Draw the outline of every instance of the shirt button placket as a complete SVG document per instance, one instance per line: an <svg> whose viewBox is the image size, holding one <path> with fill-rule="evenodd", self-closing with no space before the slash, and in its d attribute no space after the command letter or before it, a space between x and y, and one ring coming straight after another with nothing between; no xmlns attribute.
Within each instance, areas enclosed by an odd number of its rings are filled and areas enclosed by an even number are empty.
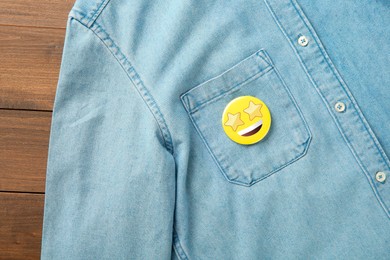
<svg viewBox="0 0 390 260"><path fill-rule="evenodd" d="M380 146L379 142L364 117L346 84L337 71L331 61L314 29L298 4L295 0L266 0L269 9L274 15L275 22L279 25L285 35L289 40L312 82L317 91L322 97L329 110L333 115L334 120L348 145L355 156L376 193L378 199L385 210L387 215L390 217L390 189L385 187L386 174L390 174L390 163Z"/></svg>

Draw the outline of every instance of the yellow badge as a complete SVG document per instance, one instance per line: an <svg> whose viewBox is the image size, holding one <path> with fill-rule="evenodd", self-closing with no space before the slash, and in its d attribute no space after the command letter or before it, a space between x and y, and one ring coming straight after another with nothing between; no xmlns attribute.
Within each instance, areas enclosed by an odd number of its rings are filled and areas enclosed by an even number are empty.
<svg viewBox="0 0 390 260"><path fill-rule="evenodd" d="M271 116L268 108L262 100L252 96L242 96L234 99L228 103L224 110L222 117L222 125L225 132L229 138L238 143L247 145L256 143L263 139L267 134L271 125Z"/></svg>

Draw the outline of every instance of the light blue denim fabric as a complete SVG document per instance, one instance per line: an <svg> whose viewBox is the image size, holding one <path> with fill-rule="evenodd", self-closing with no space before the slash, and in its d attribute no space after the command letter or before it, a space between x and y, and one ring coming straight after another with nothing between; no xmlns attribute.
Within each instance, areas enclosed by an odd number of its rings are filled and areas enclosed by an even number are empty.
<svg viewBox="0 0 390 260"><path fill-rule="evenodd" d="M141 0L78 0L69 15L60 76L54 105L48 157L42 251L43 259L390 259L390 26L390 3L385 0L336 1L324 0L157 1ZM272 125L267 137L254 145L240 145L229 139L221 127L221 117L226 105L234 98L246 95L254 96L264 101L271 111ZM307 45L297 42L301 36L307 37ZM334 106L339 102L345 103L345 111ZM378 171L388 178L378 180Z"/></svg>

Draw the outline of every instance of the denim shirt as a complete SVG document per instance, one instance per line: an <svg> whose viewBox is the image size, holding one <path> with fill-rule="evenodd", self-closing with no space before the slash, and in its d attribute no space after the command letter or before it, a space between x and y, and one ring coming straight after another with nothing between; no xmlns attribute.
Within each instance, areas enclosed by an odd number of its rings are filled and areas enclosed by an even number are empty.
<svg viewBox="0 0 390 260"><path fill-rule="evenodd" d="M42 259L382 259L390 259L390 6L387 0L334 1L326 0L200 0L196 1L124 0L77 0L69 15L60 74L53 110L48 159L42 249ZM262 100L269 109L272 123L266 136L256 144L245 145L232 141L222 127L221 118L229 102L243 96L251 96Z"/></svg>

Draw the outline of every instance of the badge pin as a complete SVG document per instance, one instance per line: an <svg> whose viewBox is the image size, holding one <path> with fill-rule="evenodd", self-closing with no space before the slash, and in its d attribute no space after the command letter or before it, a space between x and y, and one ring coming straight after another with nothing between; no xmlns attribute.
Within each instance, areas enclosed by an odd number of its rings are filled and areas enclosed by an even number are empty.
<svg viewBox="0 0 390 260"><path fill-rule="evenodd" d="M263 139L267 134L271 125L271 117L269 109L264 102L257 98L252 96L242 96L234 99L227 104L222 115L222 127L229 138L237 143L247 145L256 143Z"/></svg>

